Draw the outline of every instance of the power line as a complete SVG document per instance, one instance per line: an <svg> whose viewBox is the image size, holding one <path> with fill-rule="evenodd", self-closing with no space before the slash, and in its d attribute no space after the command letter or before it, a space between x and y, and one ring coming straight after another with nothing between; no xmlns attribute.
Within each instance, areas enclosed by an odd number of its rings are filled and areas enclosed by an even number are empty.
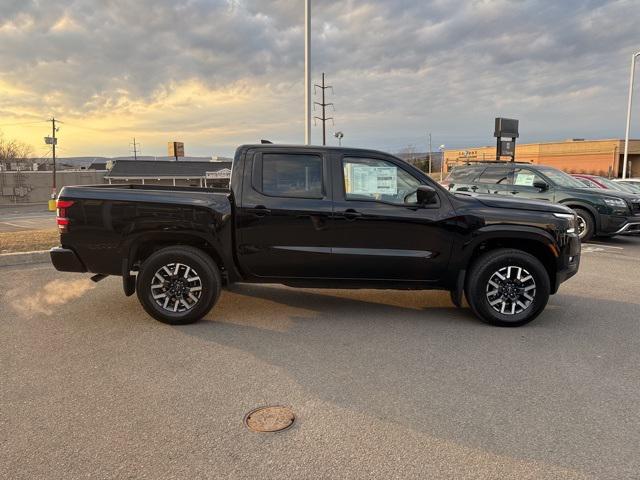
<svg viewBox="0 0 640 480"><path fill-rule="evenodd" d="M45 121L35 121L33 122L24 122L12 123L0 124L0 127L21 126L26 125L34 125L38 124L45 123Z"/></svg>
<svg viewBox="0 0 640 480"><path fill-rule="evenodd" d="M68 126L81 129L88 130L101 133L106 133L106 131L104 130L99 129L91 127L80 125L73 123L64 122L60 122L58 123L63 123Z"/></svg>
<svg viewBox="0 0 640 480"><path fill-rule="evenodd" d="M333 117L326 117L325 110L328 105L333 107L333 103L325 103L325 89L331 89L333 93L333 87L325 85L325 74L323 71L322 76L322 84L320 85L314 84L314 94L316 88L321 89L321 94L322 102L314 102L314 106L317 105L321 106L322 110L322 117L314 116L314 119L319 119L322 123L322 127L323 131L322 135L323 141L322 146L326 145L326 121L331 119L333 123Z"/></svg>

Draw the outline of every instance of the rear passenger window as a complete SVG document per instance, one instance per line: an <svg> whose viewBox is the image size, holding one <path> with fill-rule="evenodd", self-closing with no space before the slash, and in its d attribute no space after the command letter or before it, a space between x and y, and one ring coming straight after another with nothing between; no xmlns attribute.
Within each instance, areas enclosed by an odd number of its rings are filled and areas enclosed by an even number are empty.
<svg viewBox="0 0 640 480"><path fill-rule="evenodd" d="M473 183L483 171L485 168L485 166L466 166L464 167L458 167L453 169L449 175L446 180L447 182L464 183Z"/></svg>
<svg viewBox="0 0 640 480"><path fill-rule="evenodd" d="M512 169L508 168L500 167L495 168L489 167L482 174L479 179L479 183L490 184L506 184L510 183L510 179L509 179Z"/></svg>
<svg viewBox="0 0 640 480"><path fill-rule="evenodd" d="M256 167L254 171L254 178L262 179L258 189L266 195L284 197L315 198L322 198L323 194L322 181L322 157L314 155L264 153L260 162L256 162Z"/></svg>

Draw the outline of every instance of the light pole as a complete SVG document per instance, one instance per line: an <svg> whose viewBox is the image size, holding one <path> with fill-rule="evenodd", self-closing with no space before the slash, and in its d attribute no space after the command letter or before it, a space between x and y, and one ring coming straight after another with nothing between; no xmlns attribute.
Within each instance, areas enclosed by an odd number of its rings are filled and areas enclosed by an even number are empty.
<svg viewBox="0 0 640 480"><path fill-rule="evenodd" d="M630 79L628 99L628 104L626 125L625 138L625 145L623 161L623 165L622 178L626 178L627 171L628 155L629 138L631 115L632 104L633 94L633 88L635 68L635 63L636 57L640 56L640 51L633 54L632 57Z"/></svg>
<svg viewBox="0 0 640 480"><path fill-rule="evenodd" d="M439 149L441 153L441 157L440 176L440 181L444 180L443 179L443 175L445 159L444 150L445 152L445 145L443 144L441 145L440 145Z"/></svg>
<svg viewBox="0 0 640 480"><path fill-rule="evenodd" d="M341 146L341 142L344 135L342 131L338 131L334 133L334 137L336 137L339 141L339 146Z"/></svg>
<svg viewBox="0 0 640 480"><path fill-rule="evenodd" d="M305 0L305 65L304 67L305 83L305 145L311 145L311 87L310 56L311 40L310 36L311 24L311 5L310 0Z"/></svg>

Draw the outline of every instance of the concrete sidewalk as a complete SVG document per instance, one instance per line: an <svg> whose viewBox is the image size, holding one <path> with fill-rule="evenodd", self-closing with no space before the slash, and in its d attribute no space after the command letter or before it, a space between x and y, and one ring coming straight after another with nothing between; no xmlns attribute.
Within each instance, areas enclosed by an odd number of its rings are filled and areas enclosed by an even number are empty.
<svg viewBox="0 0 640 480"><path fill-rule="evenodd" d="M50 262L49 250L41 250L39 251L23 252L0 254L0 267L24 265Z"/></svg>

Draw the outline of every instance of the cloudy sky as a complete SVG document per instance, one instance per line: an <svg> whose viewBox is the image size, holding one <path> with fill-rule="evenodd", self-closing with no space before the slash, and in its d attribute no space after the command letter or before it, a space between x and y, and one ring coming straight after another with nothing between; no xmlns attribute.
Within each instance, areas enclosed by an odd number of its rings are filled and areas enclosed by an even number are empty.
<svg viewBox="0 0 640 480"><path fill-rule="evenodd" d="M44 120L53 115L63 121L60 131L60 155L127 155L133 135L140 141L143 155L164 155L167 140L184 140L188 155L229 155L237 145L266 138L279 142L303 142L303 0L0 0L0 128L7 137L19 138L32 144L37 155L47 154L42 138L49 130ZM597 0L467 0L317 0L313 2L312 35L313 78L318 81L323 70L334 87L335 123L328 131L343 130L345 145L373 147L395 152L410 144L424 152L428 132L432 132L434 145L457 147L491 144L494 116L519 117L522 141L623 136L631 53L640 49L640 0L601 1ZM635 112L634 136L640 137L640 77ZM313 128L313 143L321 142L321 128Z"/></svg>

